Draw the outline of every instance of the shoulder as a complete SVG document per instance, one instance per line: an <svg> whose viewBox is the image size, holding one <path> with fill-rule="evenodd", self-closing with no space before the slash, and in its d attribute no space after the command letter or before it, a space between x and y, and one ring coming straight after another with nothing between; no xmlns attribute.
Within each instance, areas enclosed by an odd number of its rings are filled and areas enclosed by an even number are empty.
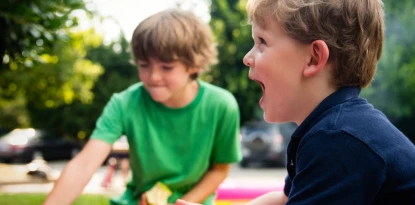
<svg viewBox="0 0 415 205"><path fill-rule="evenodd" d="M309 164L309 162L323 162L333 168L337 166L355 166L353 165L376 167L379 169L386 169L386 162L384 158L370 146L365 142L359 139L359 138L341 130L332 130L322 129L305 138L300 143L298 149L298 154L297 159L303 164Z"/></svg>
<svg viewBox="0 0 415 205"><path fill-rule="evenodd" d="M112 96L112 98L122 102L126 101L130 101L132 99L136 98L140 96L144 89L144 88L141 82L139 82L130 86L124 90L120 92L114 93Z"/></svg>
<svg viewBox="0 0 415 205"><path fill-rule="evenodd" d="M388 138L406 138L389 120L381 111L376 109L374 106L363 99L359 99L355 101L347 102L336 108L337 110L335 124L333 124L333 129L341 130L350 134L356 137L365 142L372 141L374 137L376 140L380 140Z"/></svg>
<svg viewBox="0 0 415 205"><path fill-rule="evenodd" d="M134 84L130 86L124 90L116 93L113 93L107 104L107 108L108 106L112 107L120 112L128 112L128 110L133 109L142 98L142 94L144 90L143 84L139 82Z"/></svg>
<svg viewBox="0 0 415 205"><path fill-rule="evenodd" d="M205 98L206 99L215 103L216 104L224 106L235 107L237 108L238 106L237 102L233 94L229 91L225 89L215 85L199 80L200 85L204 88L204 92Z"/></svg>
<svg viewBox="0 0 415 205"><path fill-rule="evenodd" d="M313 127L310 131L311 134L320 130L336 130L345 132L350 134L354 136L360 136L364 134L376 135L376 133L387 132L388 134L403 135L396 128L388 119L382 112L376 109L369 103L365 100L361 98L356 98L331 107L320 116L317 123Z"/></svg>
<svg viewBox="0 0 415 205"><path fill-rule="evenodd" d="M395 127L382 112L376 109L364 99L358 98L357 99L345 102L335 106L326 111L321 117L319 121L307 134L307 138L316 138L327 143L323 140L337 140L339 146L345 147L345 149L351 148L350 141L363 144L362 150L365 147L378 155L386 161L391 158L390 154L392 150L396 150L396 146L403 148L407 150L412 149L413 145L406 136Z"/></svg>

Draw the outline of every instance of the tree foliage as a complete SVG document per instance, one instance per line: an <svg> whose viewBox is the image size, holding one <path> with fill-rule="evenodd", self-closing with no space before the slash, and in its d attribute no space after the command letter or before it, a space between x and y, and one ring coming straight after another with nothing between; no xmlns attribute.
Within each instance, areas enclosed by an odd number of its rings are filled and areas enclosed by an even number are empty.
<svg viewBox="0 0 415 205"><path fill-rule="evenodd" d="M204 79L229 90L234 94L239 104L241 112L241 120L242 122L256 118L261 117L261 112L258 107L258 102L262 94L261 87L256 83L248 79L248 73L249 69L243 64L242 60L245 55L251 48L253 43L250 26L247 22L247 15L245 11L245 7L246 1L230 0L225 1L221 0L212 0L211 7L211 18L210 25L215 35L219 53L219 64L212 69L209 75L204 76Z"/></svg>
<svg viewBox="0 0 415 205"><path fill-rule="evenodd" d="M98 46L89 46L85 48L86 57L84 56L85 60L89 61L95 65L99 64L102 68L103 73L93 82L94 86L90 91L94 98L88 103L79 100L75 100L69 104L62 104L54 108L48 109L40 109L29 111L33 114L32 119L36 119L33 124L38 127L41 126L49 129L53 129L58 132L83 140L88 138L95 127L95 123L107 103L112 95L125 89L129 86L138 81L136 66L131 63L131 55L129 51L129 43L125 38L121 37L119 39L107 45L101 44ZM48 120L44 120L44 116L48 116ZM87 39L84 35L82 39Z"/></svg>
<svg viewBox="0 0 415 205"><path fill-rule="evenodd" d="M23 126L31 124L37 127L54 127L60 120L55 119L53 111L63 106L69 105L76 101L84 103L91 103L93 98L92 89L98 77L102 74L103 70L99 64L95 64L86 58L86 47L95 47L100 45L102 41L101 37L96 35L93 30L76 33L71 33L67 41L62 43L58 41L50 51L50 54L44 54L40 56L40 63L35 64L28 68L23 64L16 63L12 60L10 65L15 65L15 69L6 70L1 73L8 78L3 78L2 82L9 89L3 89L2 98L0 102L6 102L15 103L20 106L8 111L19 113L22 109L29 113L27 117L24 112L19 116L28 119L23 125L21 121L12 121L5 119L2 123L8 123L15 127ZM7 106L0 109L8 110Z"/></svg>
<svg viewBox="0 0 415 205"><path fill-rule="evenodd" d="M6 0L0 3L0 52L2 59L0 70L0 113L0 123L2 127L11 128L34 125L44 125L46 121L51 121L50 116L38 111L43 110L54 109L60 106L70 104L75 101L91 102L93 96L91 92L95 80L102 71L101 67L85 59L87 46L98 46L102 41L102 37L94 35L93 30L83 33L72 33L70 29L77 25L77 17L71 14L75 11L82 10L88 13L82 0L61 0L52 2L37 0Z"/></svg>
<svg viewBox="0 0 415 205"><path fill-rule="evenodd" d="M29 111L33 126L49 129L54 129L58 132L66 133L72 131L64 128L64 124L73 119L80 119L76 116L71 116L75 113L72 105L83 104L92 104L94 95L92 90L99 76L103 73L103 69L101 65L93 62L86 57L87 53L87 49L98 47L102 44L102 37L98 35L92 29L87 31L70 34L70 40L64 43L55 45L52 52L53 56L46 55L47 59L51 59L49 63L34 67L32 73L25 74L31 86L27 86L25 90L26 91L27 107ZM77 130L79 126L72 126Z"/></svg>
<svg viewBox="0 0 415 205"><path fill-rule="evenodd" d="M386 32L383 53L379 63L377 72L371 87L365 91L364 96L370 99L377 107L385 112L389 116L394 119L402 117L407 117L413 115L415 110L415 84L415 25L413 20L415 17L415 1L395 1L389 0L385 2L386 23Z"/></svg>
<svg viewBox="0 0 415 205"><path fill-rule="evenodd" d="M384 47L381 59L378 65L378 69L373 82L371 86L361 94L373 103L375 107L383 111L392 121L402 131L415 142L415 132L412 127L415 122L415 34L415 24L413 19L415 18L415 2L411 0L394 1L392 0L384 0L385 9L386 33L385 38Z"/></svg>
<svg viewBox="0 0 415 205"><path fill-rule="evenodd" d="M77 18L71 14L76 10L85 10L85 5L83 0L57 0L53 1L35 0L3 0L0 4L0 56L6 56L9 58L24 62L25 60L34 61L38 60L38 56L44 53L48 53L48 49L52 48L54 43L58 40L66 38L66 29L76 26L78 22ZM5 69L8 67L3 65L0 69Z"/></svg>

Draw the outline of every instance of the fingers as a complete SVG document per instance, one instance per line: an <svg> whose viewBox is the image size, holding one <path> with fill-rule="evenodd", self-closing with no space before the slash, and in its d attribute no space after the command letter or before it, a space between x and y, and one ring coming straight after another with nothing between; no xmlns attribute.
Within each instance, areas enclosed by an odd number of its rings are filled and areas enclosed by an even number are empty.
<svg viewBox="0 0 415 205"><path fill-rule="evenodd" d="M175 205L200 205L202 204L193 203L189 202L179 199L177 200L176 201Z"/></svg>
<svg viewBox="0 0 415 205"><path fill-rule="evenodd" d="M148 205L147 202L146 195L144 194L142 194L141 199L139 205Z"/></svg>

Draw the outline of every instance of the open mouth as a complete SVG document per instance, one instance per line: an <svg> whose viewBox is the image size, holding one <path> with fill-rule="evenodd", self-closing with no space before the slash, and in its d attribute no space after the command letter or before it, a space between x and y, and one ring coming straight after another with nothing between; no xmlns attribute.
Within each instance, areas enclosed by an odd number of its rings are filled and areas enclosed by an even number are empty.
<svg viewBox="0 0 415 205"><path fill-rule="evenodd" d="M256 82L261 86L263 94L262 92L262 96L259 102L259 104L261 107L261 109L263 104L265 92L265 87L264 83L263 83L260 81L256 79L251 76L248 76L250 79Z"/></svg>
<svg viewBox="0 0 415 205"><path fill-rule="evenodd" d="M248 78L258 83L261 87L263 92L265 91L265 85L260 81L254 78L253 76L249 75L248 74Z"/></svg>
<svg viewBox="0 0 415 205"><path fill-rule="evenodd" d="M257 80L253 80L256 81L259 85L260 83L263 93L265 91L265 87L263 83Z"/></svg>

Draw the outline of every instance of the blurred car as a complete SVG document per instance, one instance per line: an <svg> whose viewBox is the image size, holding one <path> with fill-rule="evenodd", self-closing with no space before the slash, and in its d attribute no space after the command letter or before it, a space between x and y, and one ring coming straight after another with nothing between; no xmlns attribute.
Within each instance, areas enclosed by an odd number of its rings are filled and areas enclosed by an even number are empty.
<svg viewBox="0 0 415 205"><path fill-rule="evenodd" d="M278 166L283 167L286 163L286 152L287 146L292 134L298 126L294 123L268 123L264 121L258 120L260 121L250 121L244 124L241 128L241 145L243 157L242 161L239 163L242 168L248 167L251 162L261 162L265 163L270 166Z"/></svg>
<svg viewBox="0 0 415 205"><path fill-rule="evenodd" d="M112 147L112 151L110 155L110 156L119 157L128 157L129 151L129 145L127 137L128 136L122 135L118 140L113 143ZM117 156L120 155L122 156Z"/></svg>
<svg viewBox="0 0 415 205"><path fill-rule="evenodd" d="M8 133L9 131L10 133L10 130L1 126L0 127L0 136L1 136Z"/></svg>
<svg viewBox="0 0 415 205"><path fill-rule="evenodd" d="M46 160L69 159L73 157L81 150L82 146L80 143L58 136L42 130L30 128L24 129L15 129L4 135L0 139L0 160L8 162L12 162L19 161L28 162L36 158L42 158Z"/></svg>

